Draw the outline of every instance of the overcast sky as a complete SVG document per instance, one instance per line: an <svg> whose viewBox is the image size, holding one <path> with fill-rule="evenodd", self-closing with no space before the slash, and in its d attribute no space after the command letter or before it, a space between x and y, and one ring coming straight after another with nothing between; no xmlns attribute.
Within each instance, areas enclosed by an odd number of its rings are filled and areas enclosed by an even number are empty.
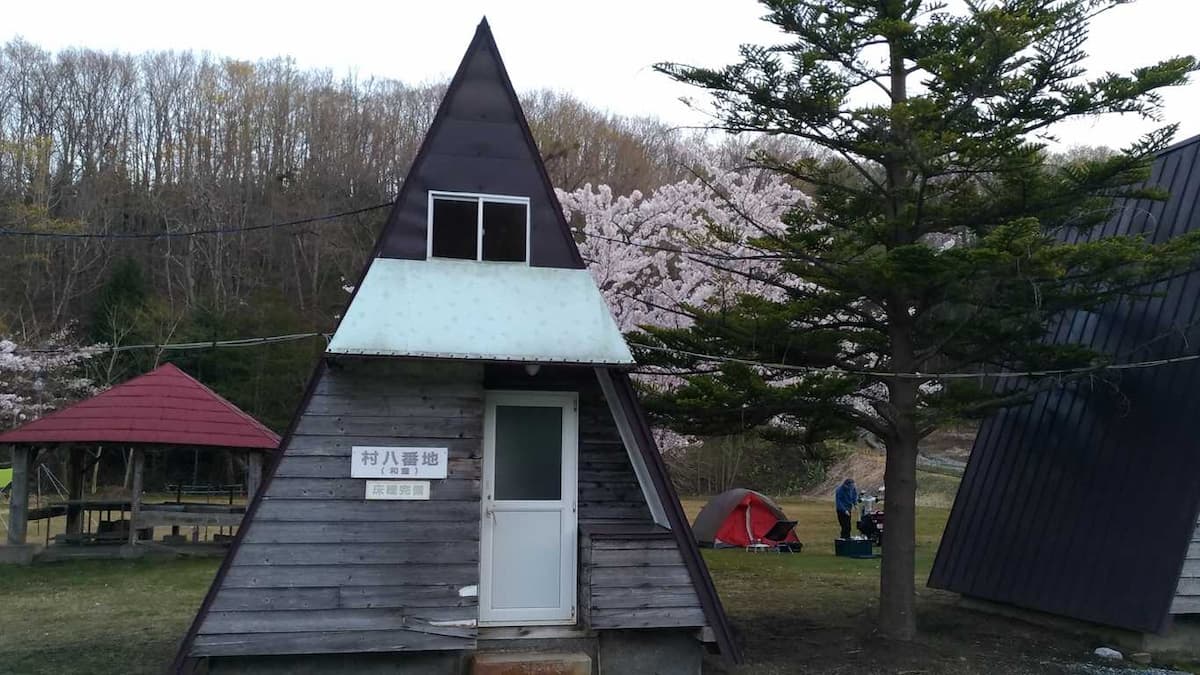
<svg viewBox="0 0 1200 675"><path fill-rule="evenodd" d="M681 103L679 97L697 94L652 71L650 66L659 60L721 66L735 60L739 43L772 43L774 28L758 19L764 12L754 0L446 0L427 2L212 0L182 3L165 0L64 0L5 4L0 36L6 40L18 35L51 51L74 46L131 52L172 49L193 49L247 60L291 55L300 66L330 68L336 73L393 78L414 84L449 79L481 16L487 15L517 89L547 88L567 91L595 106L621 114L656 116L674 125L704 124L704 118ZM1142 0L1104 14L1093 26L1088 67L1094 71L1123 70L1174 55L1200 52L1195 36L1200 8L1198 0ZM1065 144L1122 146L1152 125L1114 116L1057 130ZM1193 84L1165 92L1164 119L1182 123L1178 138L1200 134L1200 77Z"/></svg>

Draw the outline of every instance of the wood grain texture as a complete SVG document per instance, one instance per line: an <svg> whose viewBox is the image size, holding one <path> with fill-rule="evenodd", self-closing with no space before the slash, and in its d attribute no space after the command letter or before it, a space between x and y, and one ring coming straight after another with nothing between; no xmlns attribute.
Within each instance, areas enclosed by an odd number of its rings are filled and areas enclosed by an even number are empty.
<svg viewBox="0 0 1200 675"><path fill-rule="evenodd" d="M443 585L459 587L478 583L478 563L440 563L436 564L410 564L402 567L391 564L357 565L316 565L277 567L254 565L233 565L227 574L224 587L266 588L337 587L411 585Z"/></svg>
<svg viewBox="0 0 1200 675"><path fill-rule="evenodd" d="M436 635L408 630L374 630L366 631L344 630L324 630L312 632L220 634L197 635L190 654L197 657L216 656L241 656L271 654L358 653L435 650L458 650L474 648L474 640L461 637Z"/></svg>
<svg viewBox="0 0 1200 675"><path fill-rule="evenodd" d="M321 522L311 521L297 522L256 520L254 527L247 532L244 542L248 544L290 543L295 544L354 543L368 540L382 544L410 542L427 543L450 542L460 543L478 539L480 523L477 519L448 523L439 523L433 528L427 522L411 521L353 522Z"/></svg>
<svg viewBox="0 0 1200 675"><path fill-rule="evenodd" d="M304 412L238 548L194 643L193 655L320 653L474 648L478 598L460 596L461 588L479 584L479 509L483 390L481 367L456 364L354 362L327 370ZM430 481L430 501L366 501L364 479L350 479L350 455L353 445L449 447L449 478ZM469 625L436 625L448 621Z"/></svg>
<svg viewBox="0 0 1200 675"><path fill-rule="evenodd" d="M339 607L339 596L337 588L223 588L216 597L211 608L214 611L242 611L335 609Z"/></svg>

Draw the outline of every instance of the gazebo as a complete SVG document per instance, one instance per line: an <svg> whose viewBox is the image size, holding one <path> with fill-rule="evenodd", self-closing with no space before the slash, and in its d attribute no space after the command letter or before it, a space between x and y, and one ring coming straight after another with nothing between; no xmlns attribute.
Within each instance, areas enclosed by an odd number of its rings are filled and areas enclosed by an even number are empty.
<svg viewBox="0 0 1200 675"><path fill-rule="evenodd" d="M142 504L144 463L147 452L184 448L200 451L229 450L246 452L246 487L248 500L256 492L261 480L263 455L278 448L279 437L261 423L172 364L166 364L97 395L1 434L0 446L11 445L13 468L8 539L11 560L30 559L33 547L25 547L28 519L66 515L66 540L81 541L88 538L83 534L83 516L87 511L118 512L123 520L109 522L104 541L137 545L139 529L158 527L238 526L245 510L241 507L182 503ZM85 500L83 494L84 475L90 467L85 465L85 449L90 446L117 447L129 450L132 474L131 497L127 500ZM40 450L67 447L66 503L32 515L28 508L31 471Z"/></svg>

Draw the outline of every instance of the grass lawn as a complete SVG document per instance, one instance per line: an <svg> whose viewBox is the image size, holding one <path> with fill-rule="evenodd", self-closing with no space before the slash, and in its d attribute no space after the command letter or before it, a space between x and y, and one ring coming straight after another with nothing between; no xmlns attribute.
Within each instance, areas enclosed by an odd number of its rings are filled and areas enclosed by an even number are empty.
<svg viewBox="0 0 1200 675"><path fill-rule="evenodd" d="M957 608L954 596L923 588L948 511L928 506L919 510L918 579L921 638L914 644L888 644L874 635L873 624L877 603L879 560L836 559L831 550L837 527L829 500L783 500L784 511L799 521L798 532L806 547L801 555L749 554L736 549L704 552L730 617L744 644L748 663L736 673L909 673L1064 673L1064 664L1083 660L1096 644L1089 640ZM162 561L77 561L24 567L0 566L0 673L162 673L196 609L218 565L216 559ZM695 515L703 500L684 500L690 517Z"/></svg>

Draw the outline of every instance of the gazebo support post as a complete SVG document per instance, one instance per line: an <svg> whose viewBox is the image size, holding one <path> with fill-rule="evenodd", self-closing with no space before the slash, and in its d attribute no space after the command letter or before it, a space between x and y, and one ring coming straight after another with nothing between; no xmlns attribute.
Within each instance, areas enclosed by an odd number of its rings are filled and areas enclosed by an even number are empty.
<svg viewBox="0 0 1200 675"><path fill-rule="evenodd" d="M144 450L139 447L132 450L133 468L129 533L129 545L137 545L137 523L140 513L143 487L144 467Z"/></svg>
<svg viewBox="0 0 1200 675"><path fill-rule="evenodd" d="M82 534L82 524L83 507L81 503L83 496L83 477L82 448L73 445L68 447L68 457L66 482L68 503L66 513L65 533L69 537L73 535L77 536Z"/></svg>
<svg viewBox="0 0 1200 675"><path fill-rule="evenodd" d="M263 463L263 454L255 450L251 450L247 452L247 463L246 490L247 506L257 493L261 483Z"/></svg>
<svg viewBox="0 0 1200 675"><path fill-rule="evenodd" d="M28 501L29 473L31 462L32 449L24 445L12 445L12 484L10 496L9 517L7 541L10 546L20 546L26 543L28 512Z"/></svg>

